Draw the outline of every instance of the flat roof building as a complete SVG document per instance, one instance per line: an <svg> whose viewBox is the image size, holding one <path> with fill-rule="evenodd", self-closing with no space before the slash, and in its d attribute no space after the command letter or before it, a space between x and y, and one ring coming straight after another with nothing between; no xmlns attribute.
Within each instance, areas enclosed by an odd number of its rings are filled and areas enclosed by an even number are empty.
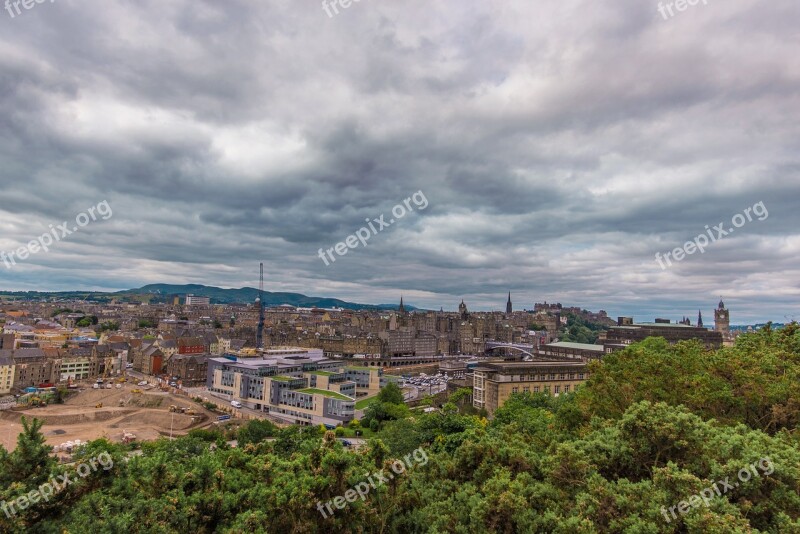
<svg viewBox="0 0 800 534"><path fill-rule="evenodd" d="M384 382L381 368L368 368L348 367L340 361L323 358L319 349L284 349L265 352L262 358L241 358L231 355L208 359L207 386L210 391L225 395L229 400L238 401L250 408L265 412L291 423L309 425L315 424L336 425L349 422L355 415L355 402L357 397L376 394Z"/></svg>
<svg viewBox="0 0 800 534"><path fill-rule="evenodd" d="M610 327L605 333L604 339L600 339L605 347L605 352L608 353L620 350L633 343L639 342L649 337L664 337L671 345L680 341L696 339L700 341L709 349L718 349L722 347L724 334L701 327L677 323L662 322L652 323L632 323L631 318L620 318L619 325Z"/></svg>
<svg viewBox="0 0 800 534"><path fill-rule="evenodd" d="M473 376L473 406L478 409L485 409L491 416L513 393L543 393L557 395L571 392L588 378L588 364L582 361L508 361L498 360L480 364L475 368Z"/></svg>

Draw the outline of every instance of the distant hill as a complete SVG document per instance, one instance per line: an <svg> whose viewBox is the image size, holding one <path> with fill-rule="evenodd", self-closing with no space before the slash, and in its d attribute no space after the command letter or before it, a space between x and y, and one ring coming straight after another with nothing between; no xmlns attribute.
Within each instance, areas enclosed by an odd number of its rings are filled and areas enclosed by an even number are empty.
<svg viewBox="0 0 800 534"><path fill-rule="evenodd" d="M0 291L0 297L6 297L33 300L48 300L55 299L82 300L106 302L114 299L136 301L167 302L176 296L183 297L188 294L207 297L211 299L212 304L224 304L253 303L258 295L258 290L254 288L227 289L211 286L192 284L182 285L160 284L150 284L139 288L115 292L88 292L78 291L56 292L12 292ZM362 309L371 310L381 309L396 310L399 304L384 304L374 305L354 303L333 298L311 297L297 293L272 292L264 291L264 302L267 307L285 304L300 307L340 308L356 310ZM407 305L408 310L417 309Z"/></svg>

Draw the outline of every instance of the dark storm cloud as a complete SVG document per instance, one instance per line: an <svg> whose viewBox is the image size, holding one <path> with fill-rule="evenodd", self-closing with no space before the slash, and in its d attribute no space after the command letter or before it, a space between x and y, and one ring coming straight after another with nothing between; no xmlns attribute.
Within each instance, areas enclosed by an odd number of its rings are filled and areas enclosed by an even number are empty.
<svg viewBox="0 0 800 534"><path fill-rule="evenodd" d="M68 240L8 271L0 264L0 287L15 289L125 288L153 282L200 283L230 287L257 284L257 262L266 262L270 288L370 302L395 301L401 291L413 305L454 309L463 296L471 307L502 309L508 289L519 309L544 299L642 317L693 315L725 296L735 322L796 314L800 168L796 2L741 0L697 6L665 22L652 1L591 2L571 0L534 5L524 1L404 2L361 1L330 19L316 2L111 1L100 4L60 0L0 21L0 248L10 251L104 199L114 207L113 219L92 223ZM663 271L653 259L762 200L769 210L768 220L748 223L735 234ZM327 268L317 255L418 191L423 191L430 206L410 214Z"/></svg>

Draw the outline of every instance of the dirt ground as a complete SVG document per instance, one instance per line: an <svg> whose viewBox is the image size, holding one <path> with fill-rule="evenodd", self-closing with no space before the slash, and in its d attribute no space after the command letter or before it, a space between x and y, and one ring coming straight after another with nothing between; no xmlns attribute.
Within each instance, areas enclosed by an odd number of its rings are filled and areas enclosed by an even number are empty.
<svg viewBox="0 0 800 534"><path fill-rule="evenodd" d="M70 397L61 405L52 405L42 408L14 409L0 412L0 441L8 451L16 447L16 437L22 430L20 419L23 415L29 418L35 417L44 421L42 430L48 444L55 446L78 439L84 442L104 437L114 442L122 442L123 431L135 434L137 441L154 440L161 436L169 436L171 428L174 436L184 435L191 429L209 426L216 419L216 415L184 396L179 396L153 389L148 391L133 384L126 383L120 388L94 390L89 387ZM195 420L190 415L169 412L170 405L191 408L195 411ZM133 388L143 389L143 393L132 393ZM103 407L95 408L101 402Z"/></svg>

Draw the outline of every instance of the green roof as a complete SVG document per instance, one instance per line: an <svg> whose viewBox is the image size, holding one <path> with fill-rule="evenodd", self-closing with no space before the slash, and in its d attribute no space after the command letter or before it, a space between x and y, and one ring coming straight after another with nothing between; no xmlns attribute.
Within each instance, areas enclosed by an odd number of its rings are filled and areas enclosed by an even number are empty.
<svg viewBox="0 0 800 534"><path fill-rule="evenodd" d="M371 371L374 369L378 369L377 367L375 368L366 367L358 366L348 366L345 368L350 370L367 371Z"/></svg>
<svg viewBox="0 0 800 534"><path fill-rule="evenodd" d="M283 382L288 382L296 380L302 380L302 378L293 377L287 376L282 376L278 375L278 376L267 377L271 379L271 380Z"/></svg>
<svg viewBox="0 0 800 534"><path fill-rule="evenodd" d="M357 401L355 405L355 408L360 410L365 408L371 404L378 401L377 395L366 398L363 398Z"/></svg>
<svg viewBox="0 0 800 534"><path fill-rule="evenodd" d="M324 390L313 388L305 388L297 391L301 393L312 394L317 394L336 399L340 400L353 401L352 398L336 392Z"/></svg>
<svg viewBox="0 0 800 534"><path fill-rule="evenodd" d="M320 376L333 376L337 374L337 373L330 372L326 371L309 371L308 374Z"/></svg>

